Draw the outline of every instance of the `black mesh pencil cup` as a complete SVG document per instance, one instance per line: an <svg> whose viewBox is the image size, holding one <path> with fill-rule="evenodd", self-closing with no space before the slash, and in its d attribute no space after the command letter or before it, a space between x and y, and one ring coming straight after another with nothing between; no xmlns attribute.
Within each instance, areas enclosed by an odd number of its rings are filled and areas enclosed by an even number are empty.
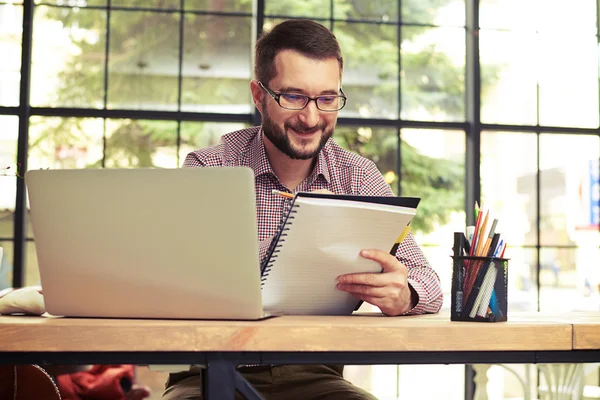
<svg viewBox="0 0 600 400"><path fill-rule="evenodd" d="M459 321L499 322L507 321L507 287L508 259L495 257L453 256L453 268L451 294L451 321Z"/></svg>

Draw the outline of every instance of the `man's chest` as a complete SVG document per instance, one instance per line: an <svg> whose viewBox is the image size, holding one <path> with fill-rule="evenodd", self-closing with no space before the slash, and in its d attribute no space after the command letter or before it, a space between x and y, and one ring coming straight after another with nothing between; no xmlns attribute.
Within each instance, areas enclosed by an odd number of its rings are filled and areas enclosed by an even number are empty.
<svg viewBox="0 0 600 400"><path fill-rule="evenodd" d="M276 178L272 177L257 177L256 182L256 205L259 240L263 240L273 236L277 231L288 211L291 205L291 201L279 195L273 194L273 190L286 191L288 190L278 182ZM311 183L303 182L298 189L298 191L312 191L322 189L332 190L326 181L315 180Z"/></svg>

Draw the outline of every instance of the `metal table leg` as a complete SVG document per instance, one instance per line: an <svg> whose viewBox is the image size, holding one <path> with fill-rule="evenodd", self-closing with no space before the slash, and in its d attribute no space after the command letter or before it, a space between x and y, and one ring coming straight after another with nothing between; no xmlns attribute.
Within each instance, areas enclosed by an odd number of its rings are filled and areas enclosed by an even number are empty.
<svg viewBox="0 0 600 400"><path fill-rule="evenodd" d="M236 368L236 363L226 360L216 360L208 362L206 370L206 400L234 400L236 389L248 400L264 400L264 399Z"/></svg>

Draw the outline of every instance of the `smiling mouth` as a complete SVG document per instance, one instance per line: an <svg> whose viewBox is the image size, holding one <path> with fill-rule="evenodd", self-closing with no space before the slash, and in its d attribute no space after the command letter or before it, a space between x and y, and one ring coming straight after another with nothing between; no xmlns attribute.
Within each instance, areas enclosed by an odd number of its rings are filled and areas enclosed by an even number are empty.
<svg viewBox="0 0 600 400"><path fill-rule="evenodd" d="M319 132L320 130L321 129L317 129L305 131L299 131L293 128L290 128L296 135L304 137L312 136L314 134Z"/></svg>

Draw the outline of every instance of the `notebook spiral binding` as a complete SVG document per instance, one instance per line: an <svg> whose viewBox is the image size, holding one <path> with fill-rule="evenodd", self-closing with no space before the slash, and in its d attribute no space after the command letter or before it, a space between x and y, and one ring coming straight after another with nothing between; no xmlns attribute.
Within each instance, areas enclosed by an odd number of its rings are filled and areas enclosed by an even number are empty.
<svg viewBox="0 0 600 400"><path fill-rule="evenodd" d="M293 199L284 199L284 209L282 213L282 217L278 229L278 233L271 242L261 266L261 287L264 287L266 281L272 268L274 265L280 251L280 249L285 241L287 236L286 232L290 230L290 226L295 218L293 214L297 213L297 209L301 206L293 203Z"/></svg>

